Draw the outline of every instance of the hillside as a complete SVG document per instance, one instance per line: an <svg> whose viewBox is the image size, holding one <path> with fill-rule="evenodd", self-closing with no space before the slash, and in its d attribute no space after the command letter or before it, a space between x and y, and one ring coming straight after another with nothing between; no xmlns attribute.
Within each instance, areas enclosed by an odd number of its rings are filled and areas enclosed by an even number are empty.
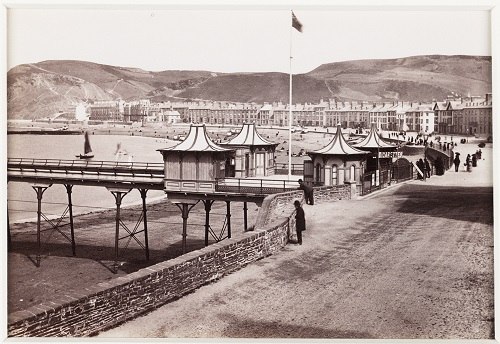
<svg viewBox="0 0 500 344"><path fill-rule="evenodd" d="M289 75L284 73L216 73L205 71L172 71L152 72L136 68L109 66L90 62L59 60L17 66L8 71L8 117L12 119L21 118L28 119L45 117L72 107L79 103L100 100L149 98L155 101L192 99L223 100L239 102L255 102L259 103L277 101L288 102L289 92ZM295 75L293 79L293 102L316 102L321 99L385 101L402 100L427 101L444 98L453 92L464 95L481 95L491 91L491 57L429 55L394 59L348 61L325 64L305 74Z"/></svg>
<svg viewBox="0 0 500 344"><path fill-rule="evenodd" d="M8 119L22 118L29 119L49 116L72 107L82 102L87 102L95 100L107 100L120 99L129 100L152 97L159 89L161 94L171 96L216 74L202 71L175 71L151 72L133 68L117 67L81 61L46 61L34 64L16 66L8 72Z"/></svg>
<svg viewBox="0 0 500 344"><path fill-rule="evenodd" d="M491 57L482 57L458 55L454 56L430 55L395 59L375 60L362 60L341 62L322 65L306 75L319 79L335 81L339 89L337 96L341 98L354 99L361 97L372 100L382 100L389 99L425 101L435 99L442 99L453 92L462 95L482 95L487 92L491 92Z"/></svg>

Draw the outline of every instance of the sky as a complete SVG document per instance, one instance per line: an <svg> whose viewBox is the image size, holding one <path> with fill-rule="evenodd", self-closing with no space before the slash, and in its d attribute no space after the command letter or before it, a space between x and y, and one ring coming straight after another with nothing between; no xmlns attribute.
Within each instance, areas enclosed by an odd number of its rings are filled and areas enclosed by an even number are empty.
<svg viewBox="0 0 500 344"><path fill-rule="evenodd" d="M429 54L490 56L490 19L488 11L460 10L443 11L361 10L322 10L302 8L293 11L303 26L302 34L291 28L291 10L218 10L206 9L178 10L158 9L154 10L124 9L118 7L113 9L8 9L7 43L8 69L20 64L63 59L80 60L125 67L135 67L150 71L175 70L206 70L216 72L290 72L290 46L292 50L292 73L305 73L325 63L359 59L392 58Z"/></svg>

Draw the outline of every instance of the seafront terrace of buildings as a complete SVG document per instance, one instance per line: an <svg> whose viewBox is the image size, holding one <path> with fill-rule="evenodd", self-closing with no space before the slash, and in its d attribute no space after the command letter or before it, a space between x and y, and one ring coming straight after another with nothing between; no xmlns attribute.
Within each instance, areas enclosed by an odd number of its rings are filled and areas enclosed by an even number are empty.
<svg viewBox="0 0 500 344"><path fill-rule="evenodd" d="M322 100L316 103L293 104L290 109L290 105L280 102L259 104L255 103L241 103L222 101L200 101L155 103L145 100L126 103L116 101L117 107L113 108L110 102L96 102L90 106L90 119L107 121L106 115L115 120L117 115L123 109L122 121L137 122L174 122L240 125L246 122L253 122L259 125L269 125L284 126L288 125L288 117L291 110L293 118L293 125L322 127L333 126L339 123L345 128L366 128L374 121L380 129L387 130L420 131L424 132L484 134L492 133L492 97L489 93L482 97L450 97L444 101L418 102L401 101L383 102Z"/></svg>

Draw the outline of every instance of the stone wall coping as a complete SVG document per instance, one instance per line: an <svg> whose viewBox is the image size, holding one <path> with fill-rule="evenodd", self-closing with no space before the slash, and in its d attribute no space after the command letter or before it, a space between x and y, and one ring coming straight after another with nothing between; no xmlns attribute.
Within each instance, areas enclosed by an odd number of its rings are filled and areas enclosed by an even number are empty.
<svg viewBox="0 0 500 344"><path fill-rule="evenodd" d="M222 248L234 246L242 242L247 241L253 237L257 237L265 235L268 230L273 230L289 218L284 217L277 220L270 224L268 229L257 229L241 234L244 237L227 239L223 242L219 242L195 251L190 252L181 256L143 268L129 274L117 277L105 282L101 282L83 289L83 291L69 291L64 295L57 299L51 300L52 306L41 304L32 306L24 310L13 312L8 315L8 324L12 325L18 322L42 315L48 312L53 312L60 308L70 306L72 303L85 298L90 298L113 288L127 285L134 281L146 278L152 274L160 272L181 264L195 260L204 255L216 252Z"/></svg>
<svg viewBox="0 0 500 344"><path fill-rule="evenodd" d="M270 223L265 223L259 226L256 224L254 230L242 233L238 238L225 239L225 240L175 258L152 265L126 275L118 276L110 280L76 291L69 290L63 295L54 300L30 307L26 309L8 314L8 327L13 327L13 333L21 333L19 329L23 326L37 326L36 323L50 318L51 314L65 313L64 308L71 312L72 306L85 307L85 302L93 298L101 299L105 295L123 292L128 293L129 286L140 288L141 282L151 277L155 278L165 273L174 273L185 266L185 263L194 263L194 265L212 255L224 254L234 255L234 250L246 244L252 244L252 240L259 240L253 249L259 252L255 254L256 258L266 256L276 251L283 243L280 238L287 233L278 233L277 241L271 233L283 227L291 230L288 226L295 211L294 209L288 216L274 217ZM303 201L303 190L297 190L284 193L271 195L265 198L258 214L258 222L269 215L273 200L280 198L288 199L292 197L299 197ZM232 263L221 270L214 271L214 278L201 280L193 284L193 288L223 276L228 273L250 263L248 260L241 263ZM151 303L152 308L169 301L158 301L155 296ZM318 190L335 189L335 187L328 186L319 188ZM98 330L98 324L96 328L89 330L90 332ZM49 328L45 333L53 334ZM346 185L336 189L350 187ZM180 292L184 294L189 291L184 290Z"/></svg>

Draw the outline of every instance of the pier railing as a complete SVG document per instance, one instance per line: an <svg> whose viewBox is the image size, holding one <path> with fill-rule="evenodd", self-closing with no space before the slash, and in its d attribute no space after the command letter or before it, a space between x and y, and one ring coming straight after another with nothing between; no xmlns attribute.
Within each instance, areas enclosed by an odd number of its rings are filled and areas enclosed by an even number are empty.
<svg viewBox="0 0 500 344"><path fill-rule="evenodd" d="M287 175L288 173L288 164L284 164L280 163L276 164L274 172L277 175ZM300 176L304 175L304 169L303 164L292 164L291 167L291 174L294 175L300 175Z"/></svg>
<svg viewBox="0 0 500 344"><path fill-rule="evenodd" d="M47 183L66 183L83 185L120 186L145 187L159 189L163 189L164 169L163 163L127 162L99 161L85 160L69 160L25 158L9 158L7 162L7 172L8 180Z"/></svg>
<svg viewBox="0 0 500 344"><path fill-rule="evenodd" d="M81 171L111 173L127 172L128 176L136 174L155 176L164 175L164 163L132 162L97 161L89 160L71 160L49 159L25 158L9 158L7 164L8 169L13 169L37 171L49 171L54 172L58 171L67 172Z"/></svg>
<svg viewBox="0 0 500 344"><path fill-rule="evenodd" d="M215 190L218 192L228 192L244 194L270 194L295 190L299 187L296 181L262 179L233 178L216 178Z"/></svg>
<svg viewBox="0 0 500 344"><path fill-rule="evenodd" d="M136 187L146 186L158 189L172 189L172 182L180 184L174 187L175 191L193 191L200 192L199 188L189 187L185 185L213 184L214 182L178 180L164 180L164 163L98 161L88 160L70 160L23 158L9 158L7 164L8 180L47 183L65 183L87 185L111 186L116 185ZM297 181L243 178L219 178L215 181L215 192L225 192L243 194L264 195L294 190L298 188Z"/></svg>

